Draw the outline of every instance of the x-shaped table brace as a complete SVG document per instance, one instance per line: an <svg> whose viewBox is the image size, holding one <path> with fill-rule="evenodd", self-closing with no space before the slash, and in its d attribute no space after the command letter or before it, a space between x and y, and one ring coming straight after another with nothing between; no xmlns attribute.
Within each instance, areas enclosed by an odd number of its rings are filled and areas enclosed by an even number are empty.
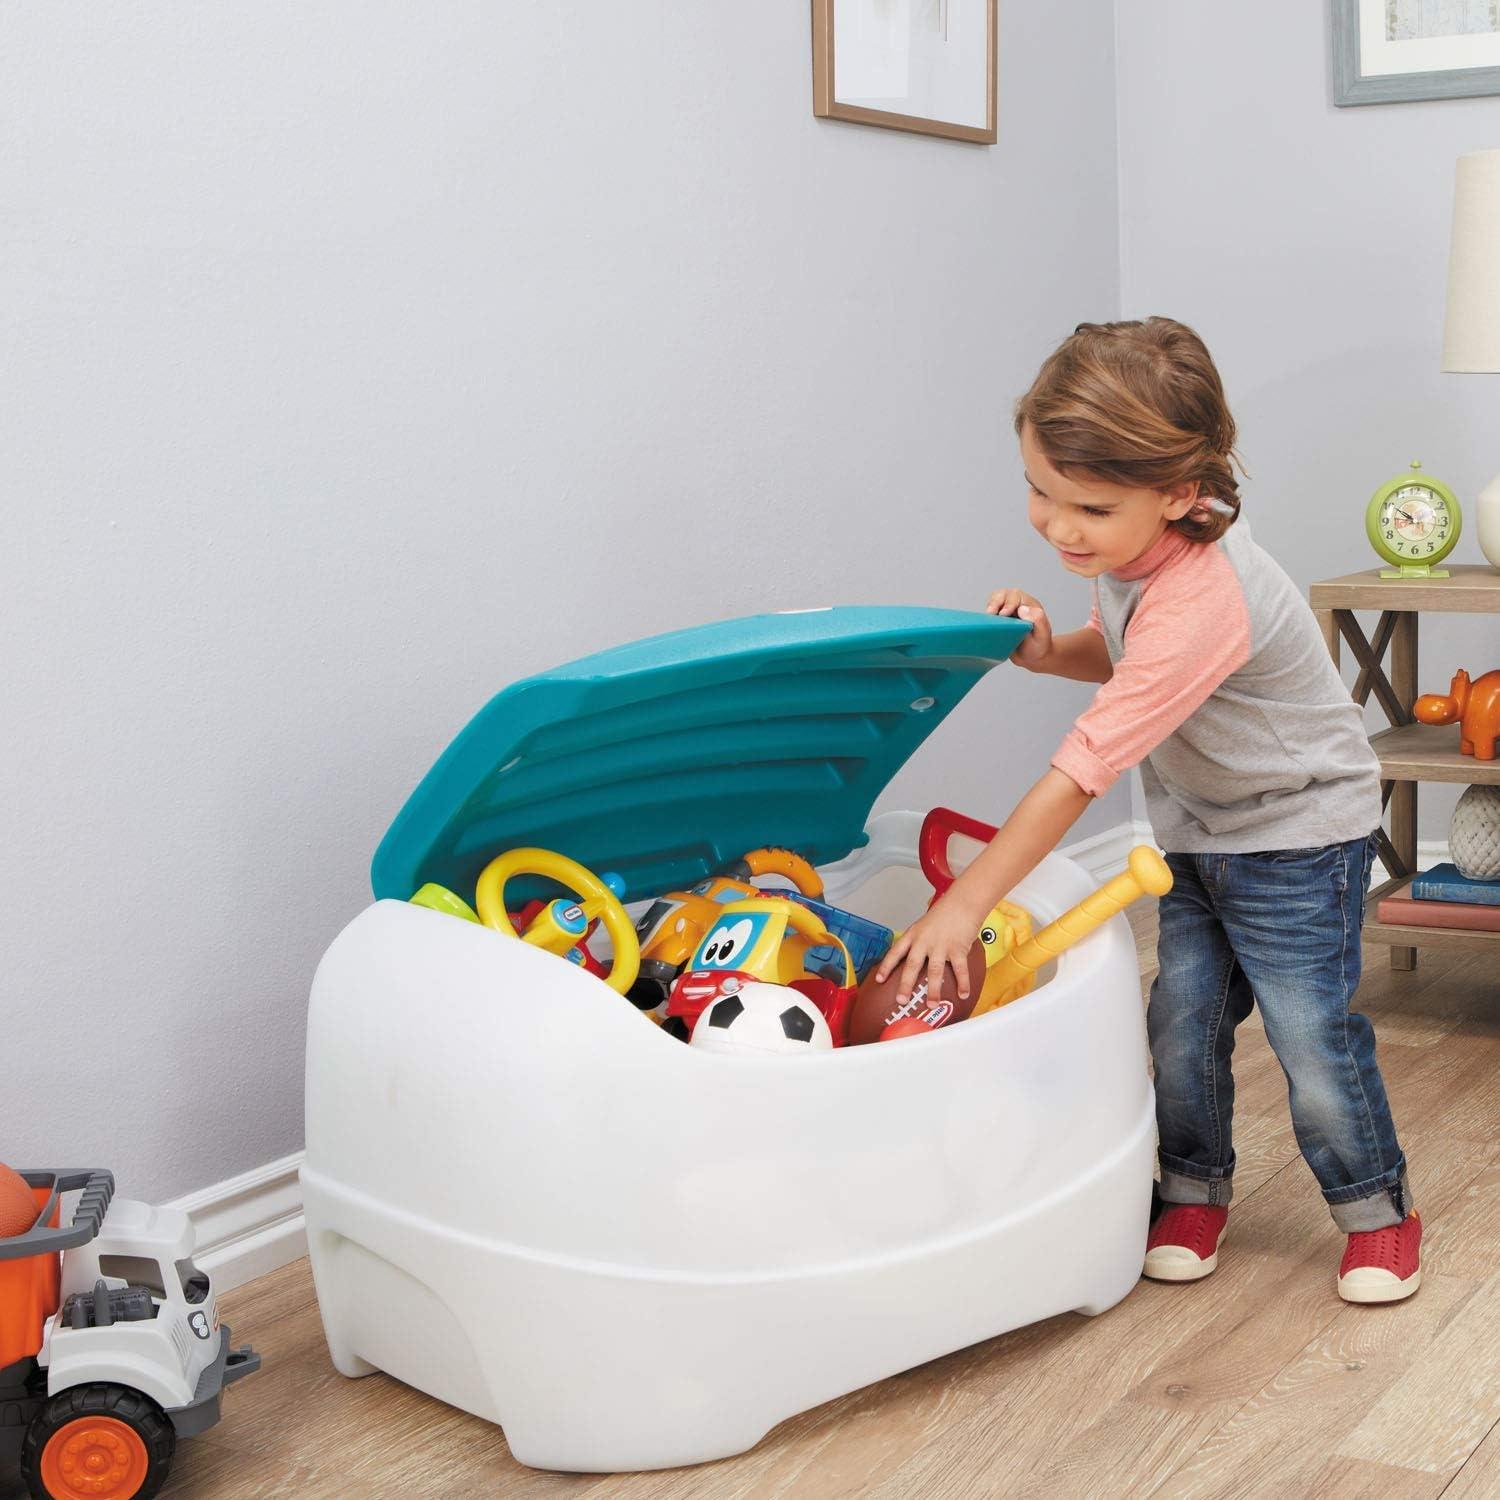
<svg viewBox="0 0 1500 1500"><path fill-rule="evenodd" d="M1367 639L1353 611L1335 608L1329 612L1340 636L1348 645L1361 670L1351 691L1355 701L1364 707L1373 693L1388 722L1395 728L1415 722L1409 706L1415 695L1418 614L1414 611L1382 611L1372 639ZM1384 865L1391 875L1402 879L1416 873L1416 839L1414 787L1409 783L1382 779L1382 809L1389 808L1394 793L1399 798L1393 814L1393 829L1404 848L1400 850L1383 828L1377 829L1377 845ZM1398 681L1393 685L1382 663L1393 641L1397 644L1391 667Z"/></svg>

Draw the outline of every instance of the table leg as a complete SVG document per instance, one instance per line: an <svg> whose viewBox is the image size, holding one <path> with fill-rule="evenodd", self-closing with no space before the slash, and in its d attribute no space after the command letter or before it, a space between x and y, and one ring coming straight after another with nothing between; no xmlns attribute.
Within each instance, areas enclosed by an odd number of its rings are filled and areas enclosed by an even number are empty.
<svg viewBox="0 0 1500 1500"><path fill-rule="evenodd" d="M1417 696L1418 624L1420 615L1415 611L1404 611L1396 624L1392 640L1391 685L1400 703L1408 714ZM1415 872L1417 865L1417 782L1401 781L1394 786L1390 800L1390 837L1396 852L1409 869ZM1417 951L1414 947L1393 947L1391 951L1391 967L1395 970L1409 971L1415 968Z"/></svg>
<svg viewBox="0 0 1500 1500"><path fill-rule="evenodd" d="M1333 662L1336 668L1341 665L1340 638L1339 630L1334 611L1330 609L1320 609L1314 611L1321 631Z"/></svg>

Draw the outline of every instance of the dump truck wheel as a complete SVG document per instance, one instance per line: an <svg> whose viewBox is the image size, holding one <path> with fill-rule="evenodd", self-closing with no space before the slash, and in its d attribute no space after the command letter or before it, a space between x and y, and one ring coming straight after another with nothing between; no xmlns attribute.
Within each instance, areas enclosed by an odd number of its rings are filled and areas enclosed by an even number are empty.
<svg viewBox="0 0 1500 1500"><path fill-rule="evenodd" d="M124 1386L98 1383L80 1386L57 1395L44 1406L31 1423L23 1445L21 1471L34 1500L152 1500L166 1480L176 1445L175 1429L159 1407L145 1395Z"/></svg>

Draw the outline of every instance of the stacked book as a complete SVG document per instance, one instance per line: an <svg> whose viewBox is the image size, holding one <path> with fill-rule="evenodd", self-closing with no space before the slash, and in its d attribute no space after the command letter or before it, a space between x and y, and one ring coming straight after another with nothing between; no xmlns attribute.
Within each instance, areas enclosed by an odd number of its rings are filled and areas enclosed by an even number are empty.
<svg viewBox="0 0 1500 1500"><path fill-rule="evenodd" d="M1417 876L1407 885L1379 901L1377 908L1378 921L1386 924L1491 931L1500 931L1500 880L1480 881L1463 876L1451 862L1440 864Z"/></svg>

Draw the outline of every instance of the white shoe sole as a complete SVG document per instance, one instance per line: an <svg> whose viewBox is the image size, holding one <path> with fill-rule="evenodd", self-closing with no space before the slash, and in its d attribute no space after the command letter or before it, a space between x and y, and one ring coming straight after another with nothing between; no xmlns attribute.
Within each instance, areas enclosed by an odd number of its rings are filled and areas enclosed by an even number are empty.
<svg viewBox="0 0 1500 1500"><path fill-rule="evenodd" d="M1205 1278L1215 1270L1218 1258L1218 1250L1222 1247L1226 1232L1220 1235L1215 1252L1206 1258L1200 1258L1184 1246L1164 1245L1148 1251L1145 1258L1142 1274L1149 1279L1174 1282L1194 1281Z"/></svg>
<svg viewBox="0 0 1500 1500"><path fill-rule="evenodd" d="M1338 1295L1345 1301L1358 1304L1379 1304L1403 1300L1416 1292L1421 1282L1421 1269L1420 1264L1406 1280L1399 1280L1389 1271L1375 1267L1359 1267L1337 1280Z"/></svg>

